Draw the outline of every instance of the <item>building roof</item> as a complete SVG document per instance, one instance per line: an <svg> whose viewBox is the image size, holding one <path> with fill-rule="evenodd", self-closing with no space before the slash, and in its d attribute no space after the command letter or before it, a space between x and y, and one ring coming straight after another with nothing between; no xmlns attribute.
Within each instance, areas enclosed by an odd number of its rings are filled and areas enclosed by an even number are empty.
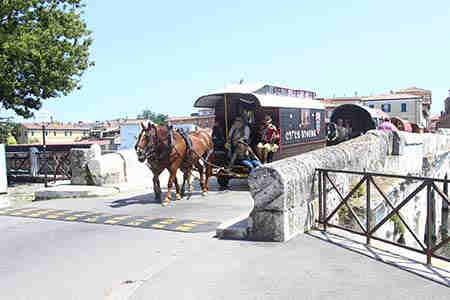
<svg viewBox="0 0 450 300"><path fill-rule="evenodd" d="M284 88L276 87L270 85L252 84L234 84L211 94L205 95L197 99L193 107L204 108L213 108L218 102L223 100L225 94L232 94L240 96L239 101L249 102L254 103L263 107L301 108L310 108L323 109L324 107L320 101L313 100L313 92L305 90L292 90ZM297 97L278 94L263 93L262 91L267 88L285 89L287 93L299 92L306 97Z"/></svg>
<svg viewBox="0 0 450 300"><path fill-rule="evenodd" d="M46 124L46 129L49 130L87 130L91 129L92 126L88 124L82 123L52 123L50 124ZM26 129L34 129L39 130L37 129L42 129L42 123L22 123L21 125Z"/></svg>
<svg viewBox="0 0 450 300"><path fill-rule="evenodd" d="M199 119L208 119L213 118L216 116L213 114L211 114L209 115L190 116L177 116L169 117L168 121L170 122L171 121L188 120Z"/></svg>
<svg viewBox="0 0 450 300"><path fill-rule="evenodd" d="M425 94L427 93L431 93L431 91L426 89L419 88L414 86L410 87L401 89L399 89L395 92L401 93L416 92L420 92Z"/></svg>
<svg viewBox="0 0 450 300"><path fill-rule="evenodd" d="M409 94L382 94L380 95L370 96L366 97L362 97L362 100L365 101L375 101L392 100L396 100L415 99L422 99L422 96Z"/></svg>

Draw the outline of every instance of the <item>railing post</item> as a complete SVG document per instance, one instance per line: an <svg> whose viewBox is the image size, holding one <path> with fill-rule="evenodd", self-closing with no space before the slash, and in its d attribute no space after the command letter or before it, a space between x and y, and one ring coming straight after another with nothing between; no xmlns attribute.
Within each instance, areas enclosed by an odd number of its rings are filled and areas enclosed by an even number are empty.
<svg viewBox="0 0 450 300"><path fill-rule="evenodd" d="M440 227L441 240L444 240L448 238L448 230L449 210L449 203L445 200L447 199L442 199L441 220L441 229ZM448 175L446 172L444 179L445 180L443 186L443 192L448 199Z"/></svg>
<svg viewBox="0 0 450 300"><path fill-rule="evenodd" d="M427 199L426 197L427 203L427 211L426 232L426 245L427 249L426 250L427 264L431 266L431 262L432 250L431 252L432 246L432 234L431 230L432 216L432 207L431 203L432 191L432 187L430 182L428 182L427 185Z"/></svg>
<svg viewBox="0 0 450 300"><path fill-rule="evenodd" d="M369 245L370 245L370 233L371 215L371 193L370 186L371 188L370 179L373 178L369 174L366 178L366 244Z"/></svg>
<svg viewBox="0 0 450 300"><path fill-rule="evenodd" d="M323 196L322 187L323 189L322 182L322 171L318 170L318 192L319 210L319 214L318 219L319 227L322 223L323 225Z"/></svg>
<svg viewBox="0 0 450 300"><path fill-rule="evenodd" d="M448 197L448 174L446 173L444 178L445 182L444 180L443 190L444 194ZM447 211L449 210L449 206L448 202L444 199L443 200L443 210L447 210Z"/></svg>
<svg viewBox="0 0 450 300"><path fill-rule="evenodd" d="M327 173L328 173L327 171L323 171L322 175L323 175L322 181L323 187L322 186L323 200L323 215L324 221L323 226L325 232L327 228L327 221L326 223L327 215Z"/></svg>

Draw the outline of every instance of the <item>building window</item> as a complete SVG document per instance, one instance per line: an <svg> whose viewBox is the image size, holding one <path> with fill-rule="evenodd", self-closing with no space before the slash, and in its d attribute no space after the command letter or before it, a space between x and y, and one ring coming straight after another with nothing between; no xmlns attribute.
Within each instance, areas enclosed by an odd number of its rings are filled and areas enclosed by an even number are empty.
<svg viewBox="0 0 450 300"><path fill-rule="evenodd" d="M374 108L374 104L369 104L370 109L371 108Z"/></svg>
<svg viewBox="0 0 450 300"><path fill-rule="evenodd" d="M72 130L69 131L70 136L72 136Z"/></svg>
<svg viewBox="0 0 450 300"><path fill-rule="evenodd" d="M31 136L34 136L34 131L31 131Z"/></svg>
<svg viewBox="0 0 450 300"><path fill-rule="evenodd" d="M391 104L382 104L381 107L382 111L387 112L391 112Z"/></svg>
<svg viewBox="0 0 450 300"><path fill-rule="evenodd" d="M47 129L45 132L45 136L48 136L49 131Z"/></svg>
<svg viewBox="0 0 450 300"><path fill-rule="evenodd" d="M407 110L407 104L405 103L401 103L401 112L406 112Z"/></svg>
<svg viewBox="0 0 450 300"><path fill-rule="evenodd" d="M64 132L66 137L68 134L67 130Z"/></svg>
<svg viewBox="0 0 450 300"><path fill-rule="evenodd" d="M58 135L57 134L56 131L53 131L54 136Z"/></svg>

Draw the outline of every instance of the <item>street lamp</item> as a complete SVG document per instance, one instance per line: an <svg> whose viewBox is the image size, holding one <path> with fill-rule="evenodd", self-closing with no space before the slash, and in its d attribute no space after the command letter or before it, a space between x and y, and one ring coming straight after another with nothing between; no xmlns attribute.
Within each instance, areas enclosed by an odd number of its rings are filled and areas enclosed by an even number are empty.
<svg viewBox="0 0 450 300"><path fill-rule="evenodd" d="M44 185L47 189L48 185L47 177L48 173L48 161L46 147L46 126L44 122L42 125L42 144L44 160Z"/></svg>

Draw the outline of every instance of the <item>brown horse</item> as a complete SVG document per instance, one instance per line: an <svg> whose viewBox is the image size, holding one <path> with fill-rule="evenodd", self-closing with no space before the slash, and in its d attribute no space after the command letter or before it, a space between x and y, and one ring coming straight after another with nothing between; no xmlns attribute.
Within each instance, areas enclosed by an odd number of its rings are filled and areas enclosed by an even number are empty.
<svg viewBox="0 0 450 300"><path fill-rule="evenodd" d="M151 123L141 123L142 128L135 146L136 153L140 162L146 161L153 174L153 182L155 197L164 206L170 203L173 184L176 189L176 200L180 200L184 194L186 183L190 186L190 176L194 168L200 173L200 184L204 195L208 190L208 180L212 172L212 169L208 161L213 148L212 137L206 131L202 130L189 134L192 145L190 148L181 134L167 126L162 125L158 126L150 122ZM166 168L169 172L168 189L164 202L161 198L161 190L159 176ZM178 170L183 171L183 185L181 189L178 183L176 175Z"/></svg>

